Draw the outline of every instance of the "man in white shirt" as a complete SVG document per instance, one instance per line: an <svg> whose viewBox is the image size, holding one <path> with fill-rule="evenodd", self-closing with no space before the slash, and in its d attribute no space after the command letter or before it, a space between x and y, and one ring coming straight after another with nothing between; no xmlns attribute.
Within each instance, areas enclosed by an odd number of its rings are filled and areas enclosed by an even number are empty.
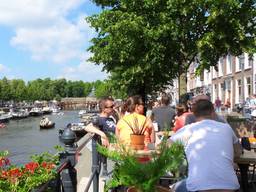
<svg viewBox="0 0 256 192"><path fill-rule="evenodd" d="M213 104L208 100L204 99L196 102L193 111L196 118L197 122L186 126L177 131L170 139L171 142L179 141L183 143L188 163L188 178L175 184L174 189L175 192L199 191L230 192L239 189L239 183L233 167L234 151L237 147L233 145L239 145L238 139L235 135L232 129L228 124L215 121L214 118L214 109Z"/></svg>

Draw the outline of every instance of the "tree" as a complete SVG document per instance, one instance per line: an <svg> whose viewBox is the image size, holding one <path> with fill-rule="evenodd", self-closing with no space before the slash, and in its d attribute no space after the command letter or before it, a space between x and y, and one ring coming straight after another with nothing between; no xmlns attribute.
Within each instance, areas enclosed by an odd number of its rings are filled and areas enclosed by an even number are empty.
<svg viewBox="0 0 256 192"><path fill-rule="evenodd" d="M26 99L27 90L26 85L24 81L20 79L14 79L10 81L11 90L11 94L13 98L14 101L22 101Z"/></svg>
<svg viewBox="0 0 256 192"><path fill-rule="evenodd" d="M244 52L252 53L256 51L255 25L256 21L255 0L246 0L242 1L234 0L149 0L142 1L118 0L105 1L107 0L92 0L98 5L102 6L102 12L86 18L95 29L99 35L92 39L92 45L88 49L94 54L89 60L97 64L103 64L103 69L112 73L114 81L125 83L126 89L133 88L133 92L141 93L145 92L150 93L158 89L162 88L188 69L189 65L196 59L200 64L197 70L198 74L204 69L208 69L212 66L216 65L219 58L229 53L235 55L239 55Z"/></svg>
<svg viewBox="0 0 256 192"><path fill-rule="evenodd" d="M8 80L5 76L0 82L1 87L1 91L0 96L1 96L1 100L5 101L9 101L9 100L13 99L12 96L11 85L10 80Z"/></svg>

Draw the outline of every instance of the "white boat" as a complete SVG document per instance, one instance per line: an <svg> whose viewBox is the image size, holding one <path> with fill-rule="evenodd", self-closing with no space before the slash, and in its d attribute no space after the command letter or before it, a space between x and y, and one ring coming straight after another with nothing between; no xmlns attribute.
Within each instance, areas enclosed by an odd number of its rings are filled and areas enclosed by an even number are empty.
<svg viewBox="0 0 256 192"><path fill-rule="evenodd" d="M39 116L43 114L43 112L41 108L35 107L31 109L29 113L30 116Z"/></svg>
<svg viewBox="0 0 256 192"><path fill-rule="evenodd" d="M9 120L12 116L10 113L6 113L2 111L0 111L0 122L8 122Z"/></svg>
<svg viewBox="0 0 256 192"><path fill-rule="evenodd" d="M43 117L39 124L40 126L40 128L45 129L53 128L55 125L55 123L51 121L46 117Z"/></svg>
<svg viewBox="0 0 256 192"><path fill-rule="evenodd" d="M52 109L49 107L44 107L42 108L43 114L48 114L52 113Z"/></svg>
<svg viewBox="0 0 256 192"><path fill-rule="evenodd" d="M80 110L78 114L79 116L80 117L81 117L87 113L87 111L85 110Z"/></svg>
<svg viewBox="0 0 256 192"><path fill-rule="evenodd" d="M21 109L16 110L18 109L14 110L13 110L10 112L12 116L12 119L20 119L25 118L29 116L29 112L27 110Z"/></svg>

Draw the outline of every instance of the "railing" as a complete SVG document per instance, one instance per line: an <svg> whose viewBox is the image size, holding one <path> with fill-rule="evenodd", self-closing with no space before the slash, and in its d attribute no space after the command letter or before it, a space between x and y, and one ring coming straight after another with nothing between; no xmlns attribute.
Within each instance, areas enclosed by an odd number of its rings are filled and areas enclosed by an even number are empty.
<svg viewBox="0 0 256 192"><path fill-rule="evenodd" d="M52 181L49 181L40 187L36 192L42 192L46 190L48 186L53 186L52 189L57 192L76 192L77 190L77 173L75 168L74 168L77 162L78 158L78 156L81 151L90 140L92 140L92 172L89 178L89 180L86 187L85 192L88 192L91 185L93 182L93 192L98 192L99 190L99 176L101 165L99 155L96 149L98 139L97 135L87 133L84 137L89 137L78 146L74 142L69 144L70 145L65 144L65 151L61 153L60 154L60 160L61 164L60 165L57 169L57 178Z"/></svg>

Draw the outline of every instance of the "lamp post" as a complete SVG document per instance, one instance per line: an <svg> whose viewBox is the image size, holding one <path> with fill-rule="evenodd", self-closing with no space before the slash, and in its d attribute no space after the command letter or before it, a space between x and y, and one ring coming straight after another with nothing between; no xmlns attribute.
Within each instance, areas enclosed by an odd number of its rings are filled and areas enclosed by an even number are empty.
<svg viewBox="0 0 256 192"><path fill-rule="evenodd" d="M68 163L66 167L67 171L65 171L65 170L60 173L62 180L63 187L65 192L76 192L77 180L77 173L74 167L75 167L76 163L75 157L77 146L75 142L76 141L76 137L75 133L70 129L72 128L68 126L63 132L61 136L61 140L65 145L65 151L60 154L60 160L61 164L66 162Z"/></svg>

